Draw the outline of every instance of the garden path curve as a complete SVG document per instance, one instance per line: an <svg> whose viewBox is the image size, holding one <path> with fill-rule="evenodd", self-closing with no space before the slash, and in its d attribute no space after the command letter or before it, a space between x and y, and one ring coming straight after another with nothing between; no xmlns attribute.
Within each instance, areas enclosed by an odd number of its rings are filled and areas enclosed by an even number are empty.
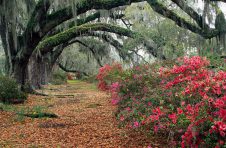
<svg viewBox="0 0 226 148"><path fill-rule="evenodd" d="M159 139L150 137L149 138L140 136L138 133L119 128L116 120L114 114L116 107L111 105L108 94L98 91L94 85L85 82L77 81L72 81L66 85L52 85L46 86L43 92L48 94L50 96L43 97L31 95L25 105L19 105L13 106L22 112L22 108L33 108L34 115L36 112L43 111L56 114L59 118L43 118L33 119L26 117L22 118L13 112L0 111L0 147L56 147L88 147L86 148L95 147L101 147L105 148L110 147L146 147L150 145L153 147L163 147L163 145L158 144Z"/></svg>

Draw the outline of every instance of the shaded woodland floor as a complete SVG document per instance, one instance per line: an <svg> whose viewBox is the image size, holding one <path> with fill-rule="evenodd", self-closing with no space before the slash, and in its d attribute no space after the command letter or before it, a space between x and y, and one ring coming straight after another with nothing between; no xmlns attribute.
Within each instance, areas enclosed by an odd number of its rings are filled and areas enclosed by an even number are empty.
<svg viewBox="0 0 226 148"><path fill-rule="evenodd" d="M163 141L156 137L151 137L147 138L136 132L130 131L119 127L114 115L116 107L111 105L108 94L98 91L94 85L84 82L76 81L72 81L66 85L53 85L45 87L46 88L42 91L50 96L44 97L30 95L26 103L22 105L6 106L4 111L0 111L0 147L90 147L148 147L148 145L155 147L165 147ZM59 118L32 118L21 116L21 114L27 111L28 110L33 114L37 114L37 112L47 112L56 114Z"/></svg>

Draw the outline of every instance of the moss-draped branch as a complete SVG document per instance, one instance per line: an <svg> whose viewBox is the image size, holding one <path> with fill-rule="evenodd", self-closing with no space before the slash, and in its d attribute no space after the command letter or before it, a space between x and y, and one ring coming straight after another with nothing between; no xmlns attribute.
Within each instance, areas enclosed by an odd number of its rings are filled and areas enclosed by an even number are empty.
<svg viewBox="0 0 226 148"><path fill-rule="evenodd" d="M78 26L82 25L95 20L99 18L101 18L101 14L100 11L98 11L94 13L89 15L90 16L84 17L86 18L77 19L75 23L75 21L68 22L68 25L67 25L69 28L77 25ZM109 17L115 19L120 19L124 17L126 15L122 14L119 14L115 15L111 13ZM51 36L61 32L63 31L60 29L56 29L58 30L52 31L52 32L47 35L50 36Z"/></svg>
<svg viewBox="0 0 226 148"><path fill-rule="evenodd" d="M195 25L187 21L183 18L179 16L174 12L171 10L170 10L165 6L156 0L147 0L147 1L150 5L154 11L164 16L165 17L170 19L174 21L177 25L181 27L189 30L200 35L205 38L209 39L210 38L216 37L219 33L219 31L215 29L203 29L198 26Z"/></svg>
<svg viewBox="0 0 226 148"><path fill-rule="evenodd" d="M82 72L78 70L75 70L69 69L65 66L67 65L64 65L59 62L58 61L58 65L63 71L67 72L80 73L86 76L88 76L90 75L85 72Z"/></svg>
<svg viewBox="0 0 226 148"><path fill-rule="evenodd" d="M130 30L120 27L113 25L101 23L96 23L94 24L87 24L79 26L75 26L65 31L50 37L45 39L37 46L37 49L41 51L43 54L48 52L51 51L52 48L63 43L65 43L77 37L85 34L91 31L105 31L115 33L119 35L127 36L133 38L134 38L141 35Z"/></svg>
<svg viewBox="0 0 226 148"><path fill-rule="evenodd" d="M211 0L209 1L218 2L225 2L226 4L226 0Z"/></svg>
<svg viewBox="0 0 226 148"><path fill-rule="evenodd" d="M33 39L36 35L37 33L37 36L40 36L40 34L39 30L36 30L37 26L41 23L41 21L45 19L47 12L50 6L50 2L45 0L40 0L37 4L32 14L30 19L29 20L25 31L22 36L24 41L25 39L28 45L31 40L32 42L32 37Z"/></svg>
<svg viewBox="0 0 226 148"><path fill-rule="evenodd" d="M69 43L69 41L77 37L78 37L91 34L95 31L103 31L117 34L122 36L126 36L132 38L139 38L139 39L144 45L150 53L151 53L155 56L157 56L156 51L155 51L157 48L156 44L151 39L147 39L140 34L141 33L134 32L128 29L123 28L118 26L108 24L100 23L97 23L93 24L86 24L79 26L75 26L65 31L55 35L47 38L44 40L38 45L36 49L40 51L43 54L47 53L51 51L52 51L53 47L60 45L60 44ZM109 41L106 37L105 41L106 41L110 42ZM115 45L117 44L115 43L117 42L111 43ZM121 45L117 45L119 47L121 47ZM111 40L111 42L113 41L115 40Z"/></svg>
<svg viewBox="0 0 226 148"><path fill-rule="evenodd" d="M60 33L55 36L45 39L43 39L45 35L51 31L57 26L68 20L72 19L74 17L72 8L69 7L59 10L52 14L47 13L50 6L50 0L40 0L36 6L31 18L30 19L25 32L23 36L24 44L26 45L21 45L25 48L21 48L19 57L21 57L28 60L32 53L34 48L40 43L39 48L47 49L47 48L52 47L59 45L57 40L51 40L56 37L61 39L65 38L65 32L72 36L77 35L80 33L87 32L88 28L81 27L76 29L77 34L75 32L71 32L71 29L64 32ZM198 26L191 23L187 21L179 16L173 11L166 8L166 7L156 0L147 0L147 1L153 9L153 10L162 15L172 20L179 26L189 30L195 33L199 34L205 38L210 38L218 36L220 32L215 29L209 29L211 28L205 29L201 28L200 26L203 21L195 12L191 10L191 8L187 6L183 3L177 0L171 0L174 2L180 7L188 14L197 22ZM104 9L109 10L113 8L121 6L128 5L134 2L141 2L146 0L91 0L93 1L87 0L82 0L76 5L77 15L79 15L93 9ZM85 18L88 20L81 20L80 24L87 22L96 18L99 14L97 13L92 16ZM105 30L100 29L100 25L101 24L93 25L91 27L95 32L95 27L105 32ZM42 47L43 43L45 43L46 47ZM36 30L38 25L39 26L38 30ZM43 42L39 42L43 40ZM50 50L43 50L48 51ZM81 29L81 31L78 30ZM99 27L94 26L99 26Z"/></svg>
<svg viewBox="0 0 226 148"><path fill-rule="evenodd" d="M80 0L82 1L78 3L76 7L77 13L77 15L79 15L93 9L97 10L102 9L109 10L113 8L121 6L128 5L134 2L140 2L145 0ZM62 9L52 14L48 15L46 20L43 20L42 25L43 32L47 33L48 32L53 28L62 23L74 17L72 7L69 7Z"/></svg>
<svg viewBox="0 0 226 148"><path fill-rule="evenodd" d="M194 9L188 6L184 0L170 0L173 2L179 7L192 18L193 18L194 21L198 24L200 28L209 28L209 27L205 22L203 19L203 17L197 13Z"/></svg>

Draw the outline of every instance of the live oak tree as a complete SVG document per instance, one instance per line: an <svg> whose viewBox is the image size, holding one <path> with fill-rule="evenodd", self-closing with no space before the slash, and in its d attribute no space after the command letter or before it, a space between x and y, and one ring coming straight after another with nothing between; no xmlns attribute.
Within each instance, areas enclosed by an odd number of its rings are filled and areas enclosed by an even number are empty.
<svg viewBox="0 0 226 148"><path fill-rule="evenodd" d="M44 79L48 78L48 71L62 51L61 48L69 44L72 39L85 34L91 31L106 31L118 33L122 35L127 35L134 38L136 34L131 31L115 26L107 24L93 24L89 26L79 27L81 25L96 19L101 15L96 13L90 15L85 18L72 20L74 18L81 18L79 15L93 9L109 9L131 3L127 1L114 3L102 1L96 1L95 3L86 1L77 2L73 1L69 1L61 8L63 1L58 1L42 0L37 3L34 1L18 1L14 0L12 1L1 1L1 34L3 42L7 61L6 62L9 68L8 71L21 85L23 88L26 84L29 85L38 86L41 81L47 81ZM15 7L18 4L23 5L20 7L26 10L17 16ZM68 26L75 25L71 28L62 31L60 25L65 25L67 20L71 20ZM19 18L23 21L23 17L24 17L28 18L27 24L20 23ZM37 56L38 53L42 54L41 56ZM55 48L57 46L62 44L62 46ZM33 7L33 11L29 10ZM28 16L23 16L24 13ZM54 1L53 5L50 4ZM48 54L47 58L44 57ZM29 12L33 12L30 15ZM45 61L50 59L50 61Z"/></svg>
<svg viewBox="0 0 226 148"><path fill-rule="evenodd" d="M94 21L104 16L97 12L101 9L110 10L110 13L114 13L114 8L121 6L130 5L131 3L142 2L146 0L66 0L13 0L0 0L0 15L1 19L0 28L0 33L6 57L6 61L8 74L15 78L21 85L23 89L27 88L31 91L32 87L40 87L41 82L47 82L50 74L51 68L67 45L73 43L73 40L82 36L89 36L97 32L106 32L115 33L119 35L138 39L144 43L147 48L151 53L155 54L156 45L151 39L147 39L139 33L116 25L111 25L107 23ZM216 21L216 27L212 29L206 21L205 14L201 15L198 13L183 0L171 0L176 6L181 8L194 22L186 20L175 12L167 8L164 3L157 0L147 0L147 2L152 8L156 12L174 21L177 25L200 35L204 38L209 39L219 37L223 42L225 38L225 25L219 25L218 21ZM220 20L220 24L226 24L222 16L223 14L216 4L217 20ZM208 6L220 0L205 0L206 6ZM110 42L117 44L117 43L108 38L104 40ZM226 1L222 0L220 2L226 2Z"/></svg>

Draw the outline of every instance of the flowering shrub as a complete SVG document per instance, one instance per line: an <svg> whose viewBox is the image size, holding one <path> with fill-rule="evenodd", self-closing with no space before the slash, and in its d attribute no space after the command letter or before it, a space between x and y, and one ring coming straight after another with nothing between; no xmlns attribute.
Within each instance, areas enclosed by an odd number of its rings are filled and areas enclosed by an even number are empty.
<svg viewBox="0 0 226 148"><path fill-rule="evenodd" d="M115 81L115 79L117 79L122 71L122 68L120 64L116 63L112 64L114 65L109 65L107 64L100 68L99 71L99 72L96 78L97 78L98 82L98 89L105 91L110 89L109 88L113 81Z"/></svg>
<svg viewBox="0 0 226 148"><path fill-rule="evenodd" d="M142 66L138 66L128 70L120 70L120 78L114 79L111 80L111 87L108 82L110 92L112 96L112 103L118 105L117 117L121 121L121 125L131 128L145 129L145 131L150 132L151 131L155 133L168 132L171 137L172 143L176 144L174 140L175 138L180 143L181 147L225 147L226 131L226 71L213 71L209 69L209 61L205 58L194 56L193 58L185 57L178 59L174 66L167 66L159 68L159 70L153 66L144 65Z"/></svg>
<svg viewBox="0 0 226 148"><path fill-rule="evenodd" d="M171 69L167 68L161 68L160 71L161 78L163 79L164 85L163 89L165 93L171 93L170 97L166 100L171 106L174 116L169 116L170 119L174 118L172 121L176 128L187 128L185 133L182 136L181 148L182 147L190 146L195 147L199 145L220 147L225 144L226 124L226 111L226 72L221 71L217 72L212 71L207 69L207 66L209 66L209 62L207 59L197 56L195 56L190 58L186 57L177 60L181 64L179 65L175 66ZM185 121L186 120L187 124L183 127L180 123Z"/></svg>

